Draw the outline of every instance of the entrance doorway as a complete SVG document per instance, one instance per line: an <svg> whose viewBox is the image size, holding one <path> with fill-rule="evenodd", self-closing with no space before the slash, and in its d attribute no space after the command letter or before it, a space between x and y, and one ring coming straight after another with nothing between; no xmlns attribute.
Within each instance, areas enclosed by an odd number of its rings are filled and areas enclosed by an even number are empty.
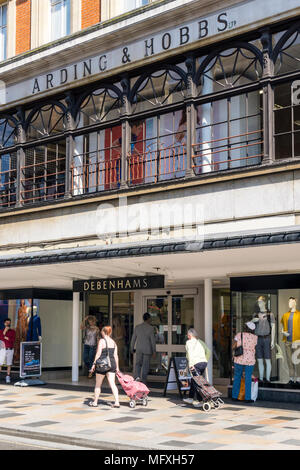
<svg viewBox="0 0 300 470"><path fill-rule="evenodd" d="M108 294L87 294L87 301L86 306L88 314L96 317L97 325L100 329L104 326L111 325L113 330L112 335L118 346L119 364L121 370L126 371L131 371L133 367L133 358L130 352L130 341L133 334L134 320L134 292L112 292Z"/></svg>
<svg viewBox="0 0 300 470"><path fill-rule="evenodd" d="M185 294L187 295L174 294L166 295L149 296L145 297L144 309L151 315L151 323L155 329L156 343L156 357L151 359L150 368L150 375L165 376L168 367L169 359L176 356L185 356L185 345L187 338L187 332L189 328L194 327L195 311L195 295Z"/></svg>

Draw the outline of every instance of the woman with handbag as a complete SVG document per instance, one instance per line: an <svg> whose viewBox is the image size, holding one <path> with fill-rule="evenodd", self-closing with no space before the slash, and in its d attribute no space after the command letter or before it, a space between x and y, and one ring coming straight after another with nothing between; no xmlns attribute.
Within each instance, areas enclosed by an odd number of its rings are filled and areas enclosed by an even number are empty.
<svg viewBox="0 0 300 470"><path fill-rule="evenodd" d="M255 358L256 346L258 338L255 334L255 324L251 321L245 324L245 332L238 333L234 338L233 347L234 371L234 379L232 391L232 400L236 401L238 398L240 390L242 375L245 370L245 402L250 403L254 402L251 398L252 375L255 363Z"/></svg>
<svg viewBox="0 0 300 470"><path fill-rule="evenodd" d="M119 366L118 351L116 343L111 339L112 329L109 325L101 329L102 340L100 339L91 372L96 372L96 382L94 394L94 400L89 403L89 407L97 407L102 384L105 377L106 376L114 397L115 402L112 406L115 408L120 408L119 399L119 395L117 387L115 383L115 378L116 372L119 372Z"/></svg>

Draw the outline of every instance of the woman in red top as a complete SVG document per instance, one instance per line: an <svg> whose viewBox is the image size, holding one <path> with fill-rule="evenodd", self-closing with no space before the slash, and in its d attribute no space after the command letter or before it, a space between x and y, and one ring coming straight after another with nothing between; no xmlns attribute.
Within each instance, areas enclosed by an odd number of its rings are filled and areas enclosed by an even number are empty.
<svg viewBox="0 0 300 470"><path fill-rule="evenodd" d="M6 383L10 383L11 366L13 362L14 348L15 339L16 335L15 330L11 329L11 321L8 317L4 322L5 329L0 330L0 339L2 342L2 346L0 350L0 372L2 371L2 367L5 362L7 366L7 370Z"/></svg>

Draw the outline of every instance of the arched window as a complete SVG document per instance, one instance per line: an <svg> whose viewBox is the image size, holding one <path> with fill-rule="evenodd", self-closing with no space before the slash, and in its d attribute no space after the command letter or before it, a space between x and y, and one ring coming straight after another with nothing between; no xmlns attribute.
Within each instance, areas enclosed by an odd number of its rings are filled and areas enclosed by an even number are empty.
<svg viewBox="0 0 300 470"><path fill-rule="evenodd" d="M26 125L25 123L26 137L27 141L37 140L57 134L62 133L66 128L66 116L67 108L65 104L61 102L56 103L52 102L41 107L36 108L26 113Z"/></svg>
<svg viewBox="0 0 300 470"><path fill-rule="evenodd" d="M0 209L10 207L16 205L16 198L17 162L17 153L9 151L9 152L0 154ZM3 150L14 146L17 142L17 126L18 124L17 119L12 116L6 116L4 115L0 117L0 149Z"/></svg>
<svg viewBox="0 0 300 470"><path fill-rule="evenodd" d="M7 116L0 117L0 148L5 148L13 146L17 143L17 121L13 117Z"/></svg>
<svg viewBox="0 0 300 470"><path fill-rule="evenodd" d="M121 125L110 125L109 123L118 119L120 115L122 107L122 93L117 85L104 85L91 92L85 93L79 100L76 113L76 128L79 129L102 123L101 129L97 130L85 130L74 138L74 152L71 169L72 189L72 194L77 195L96 192L111 189L115 189L120 186L121 170L122 130Z"/></svg>
<svg viewBox="0 0 300 470"><path fill-rule="evenodd" d="M185 96L185 92L187 87L187 78L185 72L177 66L171 66L168 68L156 71L151 74L148 73L143 75L137 80L131 80L134 82L130 96L130 100L132 104L132 111L136 113L155 108L160 108L169 104L177 103L183 101Z"/></svg>
<svg viewBox="0 0 300 470"><path fill-rule="evenodd" d="M228 90L257 81L262 76L262 55L257 47L249 43L242 44L228 49L220 49L217 53L215 52L206 57L200 59L200 66L196 75L196 81L200 96L211 94L216 92Z"/></svg>
<svg viewBox="0 0 300 470"><path fill-rule="evenodd" d="M122 94L120 90L117 86L111 86L104 86L82 96L79 102L76 112L76 128L84 127L99 123L115 120L120 116L122 105Z"/></svg>
<svg viewBox="0 0 300 470"><path fill-rule="evenodd" d="M275 75L287 73L295 71L300 70L300 21L296 24L287 31L283 33L282 32L275 35L275 39L276 43L272 56L274 63L275 68L274 71Z"/></svg>

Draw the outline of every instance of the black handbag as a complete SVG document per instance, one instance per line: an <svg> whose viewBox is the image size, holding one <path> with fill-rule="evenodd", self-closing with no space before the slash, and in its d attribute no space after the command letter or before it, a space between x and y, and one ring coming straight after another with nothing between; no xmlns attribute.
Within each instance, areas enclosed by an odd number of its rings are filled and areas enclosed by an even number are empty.
<svg viewBox="0 0 300 470"><path fill-rule="evenodd" d="M241 333L241 346L235 348L234 351L234 356L237 357L242 356L243 354L243 333Z"/></svg>
<svg viewBox="0 0 300 470"><path fill-rule="evenodd" d="M95 369L96 373L103 374L104 374L110 371L111 369L111 361L109 355L108 347L106 339L105 338L106 346L106 350L107 354L106 357L105 357L101 359L101 357L97 359L95 365Z"/></svg>

